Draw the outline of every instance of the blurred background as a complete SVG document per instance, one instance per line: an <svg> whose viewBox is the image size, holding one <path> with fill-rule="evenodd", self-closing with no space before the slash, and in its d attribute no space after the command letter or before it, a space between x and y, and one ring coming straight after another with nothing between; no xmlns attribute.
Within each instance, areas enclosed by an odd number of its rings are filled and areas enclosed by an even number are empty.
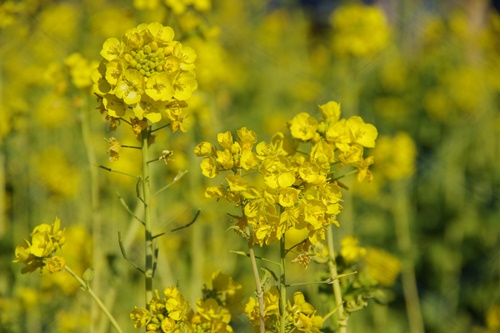
<svg viewBox="0 0 500 333"><path fill-rule="evenodd" d="M198 90L189 102L186 133L159 132L153 149L175 151L167 167L160 162L152 167L153 191L171 183L179 170L189 171L180 180L154 198L155 233L165 232L190 222L199 208L202 213L191 227L158 238L159 260L155 281L158 290L176 284L193 305L213 272L219 269L244 285L245 295L254 295L249 263L228 250L245 250L246 242L229 230L231 207L209 201L202 195L209 182L202 176L192 148L201 141L215 142L216 133L247 127L256 131L260 140L268 140L274 132L286 130L286 121L299 112L319 113L316 106L332 100L340 102L343 117L359 115L379 129L377 147L370 152L375 158L373 183L358 184L355 177L347 180L337 239L354 234L363 246L384 249L397 257L402 268L399 278L386 288L386 304L371 302L367 308L351 314L349 332L433 332L437 333L500 332L500 42L499 1L473 0L450 1L396 0L365 1L163 0L108 1L2 0L0 10L0 332L107 332L111 330L88 298L67 274L23 275L13 262L15 246L39 223L53 223L57 215L66 229L67 245L62 249L68 265L81 274L89 267L95 268L94 288L129 333L135 331L128 315L134 306L143 306L143 277L121 257L117 232L121 233L128 257L141 266L144 245L142 227L123 209L122 200L137 214L141 214L133 178L99 169L98 165L133 174L140 173L140 155L132 150L123 150L117 162L108 161L106 137L116 136L123 144L136 145L134 136L123 128L111 133L91 92L91 72L98 66L102 42L142 23L158 21L175 29L176 39L197 51ZM314 278L315 266L304 272L293 267L290 276ZM321 316L329 312L318 307Z"/></svg>

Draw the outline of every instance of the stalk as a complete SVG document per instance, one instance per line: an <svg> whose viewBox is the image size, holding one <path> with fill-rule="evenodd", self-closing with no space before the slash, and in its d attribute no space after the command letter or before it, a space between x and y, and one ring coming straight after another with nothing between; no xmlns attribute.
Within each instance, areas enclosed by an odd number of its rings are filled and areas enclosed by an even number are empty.
<svg viewBox="0 0 500 333"><path fill-rule="evenodd" d="M398 247L403 256L402 269L401 275L402 279L403 292L405 300L408 319L411 333L421 333L425 332L417 286L413 260L412 256L413 250L410 231L410 219L409 221L410 211L407 192L405 194L405 187L407 184L400 181L395 184L395 203L392 210L394 218L396 235Z"/></svg>
<svg viewBox="0 0 500 333"><path fill-rule="evenodd" d="M252 240L251 236L250 236L248 242L249 257L250 257L252 269L256 286L257 295L259 306L260 328L260 333L265 333L264 310L264 304L263 295L264 293L262 289L261 283L256 261L255 253L253 247ZM249 226L247 228L247 234L251 235Z"/></svg>
<svg viewBox="0 0 500 333"><path fill-rule="evenodd" d="M286 255L285 240L285 236L284 234L280 241L280 309L281 319L280 332L283 333L285 332L286 316L286 290L285 259Z"/></svg>
<svg viewBox="0 0 500 333"><path fill-rule="evenodd" d="M333 280L332 285L335 300L336 304L338 323L340 333L347 333L347 323L349 316L346 312L344 308L338 273L335 259L335 255L332 226L327 227L327 238L329 254L330 257L328 263L331 279Z"/></svg>
<svg viewBox="0 0 500 333"><path fill-rule="evenodd" d="M148 155L149 151L148 143L150 134L150 128L148 127L141 132L142 141L142 189L143 191L142 196L142 200L144 207L144 217L145 239L145 267L144 271L145 281L145 298L146 308L149 309L149 302L153 296L153 243L151 219L151 210L150 199L151 195L150 190L150 176L148 163L149 159Z"/></svg>
<svg viewBox="0 0 500 333"><path fill-rule="evenodd" d="M74 278L79 282L83 290L87 292L94 300L105 315L106 315L117 332L121 333L123 332L121 328L115 319L100 299L94 292L90 287L88 283L81 278L72 270L67 266L65 266L64 269L66 271Z"/></svg>

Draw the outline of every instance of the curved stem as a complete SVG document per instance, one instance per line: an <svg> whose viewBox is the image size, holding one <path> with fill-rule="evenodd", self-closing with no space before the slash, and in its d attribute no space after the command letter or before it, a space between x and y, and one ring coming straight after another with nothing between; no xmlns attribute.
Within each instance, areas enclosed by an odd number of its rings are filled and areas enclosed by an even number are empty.
<svg viewBox="0 0 500 333"><path fill-rule="evenodd" d="M90 287L88 283L81 278L72 270L67 266L65 266L64 269L66 271L74 278L79 282L84 291L86 291L92 297L99 307L108 318L113 326L117 332L121 333L123 332L121 328L115 319L100 299L94 292Z"/></svg>
<svg viewBox="0 0 500 333"><path fill-rule="evenodd" d="M337 314L339 329L339 333L347 333L347 323L349 316L346 312L344 308L341 289L340 287L339 276L335 259L335 254L333 238L333 233L332 226L327 228L327 236L329 255L330 256L328 264L331 277L332 281L332 286L336 304L337 308Z"/></svg>
<svg viewBox="0 0 500 333"><path fill-rule="evenodd" d="M142 140L142 200L144 207L145 246L145 267L144 271L145 281L145 298L146 308L149 308L149 302L153 296L153 254L154 256L152 229L151 223L150 186L150 178L148 162L149 158L148 156L149 150L148 144L150 133L150 128L148 127L141 132Z"/></svg>

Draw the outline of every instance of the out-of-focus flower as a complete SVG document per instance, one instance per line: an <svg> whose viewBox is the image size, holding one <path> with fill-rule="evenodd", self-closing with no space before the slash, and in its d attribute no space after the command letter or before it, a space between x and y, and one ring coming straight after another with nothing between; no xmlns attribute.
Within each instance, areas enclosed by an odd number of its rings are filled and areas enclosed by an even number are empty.
<svg viewBox="0 0 500 333"><path fill-rule="evenodd" d="M351 56L359 58L373 55L384 49L388 45L390 36L390 30L385 15L378 7L358 4L353 4L340 7L333 12L331 16L331 21L333 32L332 46L334 53L340 56Z"/></svg>

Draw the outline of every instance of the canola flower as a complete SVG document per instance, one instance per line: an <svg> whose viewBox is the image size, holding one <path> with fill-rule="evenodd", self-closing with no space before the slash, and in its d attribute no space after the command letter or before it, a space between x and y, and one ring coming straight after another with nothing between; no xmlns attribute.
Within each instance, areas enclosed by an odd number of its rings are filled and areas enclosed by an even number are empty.
<svg viewBox="0 0 500 333"><path fill-rule="evenodd" d="M21 263L25 265L21 271L23 274L33 272L39 269L41 273L45 269L50 273L60 272L65 266L65 259L59 255L61 248L65 243L66 239L64 235L64 229L60 229L60 219L57 217L52 225L46 224L41 224L35 227L30 235L31 241L25 239L24 242L16 247L15 252L16 259L12 261L15 263Z"/></svg>
<svg viewBox="0 0 500 333"><path fill-rule="evenodd" d="M92 78L94 83L93 88L94 93L100 97L102 103L101 108L110 118L117 119L125 116L128 110L132 109L133 117L140 120L144 119L152 123L157 123L165 117L169 120L172 131L180 130L186 131L182 123L184 116L181 108L187 107L186 101L197 88L194 62L196 58L196 52L191 48L185 47L179 42L174 40L174 32L172 28L156 22L148 24L142 24L126 32L122 39L110 38L105 41L101 53L103 58L97 70L93 72Z"/></svg>
<svg viewBox="0 0 500 333"><path fill-rule="evenodd" d="M360 58L373 55L384 49L389 44L390 31L388 22L382 10L375 6L371 6L358 4L351 4L340 7L332 13L330 20L333 31L332 48L335 54L345 57L350 56L356 58Z"/></svg>
<svg viewBox="0 0 500 333"><path fill-rule="evenodd" d="M340 202L342 197L341 186L331 165L339 167L350 166L357 169L359 181L373 179L369 167L373 162L373 157L363 158L364 148L373 148L378 134L376 129L373 125L365 123L361 117L353 116L347 119L340 119L340 104L332 101L318 107L323 119L317 119L305 112L298 114L288 122L290 134L279 132L274 135L270 142L257 142L257 137L255 132L244 127L237 131L236 139L228 132L218 134L217 139L220 149L208 142L202 142L195 147L196 156L204 157L200 165L204 176L214 178L222 171L232 171L225 179L227 185L211 186L206 189L205 195L210 198L224 198L228 201L242 207L243 215L238 218L237 227L243 235L247 227L251 228L253 242L260 245L269 244L282 239L285 233L291 228L308 231L305 248L325 238L325 228L331 225L339 225L335 217L343 210ZM263 185L248 180L244 173L258 172Z"/></svg>
<svg viewBox="0 0 500 333"><path fill-rule="evenodd" d="M306 302L302 292L295 292L293 296L293 304L288 300L287 309L286 332L299 332L320 333L323 325L323 317L316 315L316 309L310 303ZM280 310L279 312L280 295L277 288L274 286L264 292L264 319L266 331L279 332ZM249 318L251 323L254 327L258 327L260 318L259 315L259 306L257 300L252 296L245 305L245 312Z"/></svg>
<svg viewBox="0 0 500 333"><path fill-rule="evenodd" d="M242 285L234 282L231 277L218 271L212 275L212 288L203 288L203 297L197 300L196 305L196 313L191 307L180 292L178 288L170 287L164 290L164 297L161 297L156 289L155 296L149 301L148 309L136 307L130 314L130 318L134 321L134 327L137 328L145 327L147 333L190 332L215 332L230 333L234 331L230 324L232 316L228 308L237 304L241 299L241 295Z"/></svg>

